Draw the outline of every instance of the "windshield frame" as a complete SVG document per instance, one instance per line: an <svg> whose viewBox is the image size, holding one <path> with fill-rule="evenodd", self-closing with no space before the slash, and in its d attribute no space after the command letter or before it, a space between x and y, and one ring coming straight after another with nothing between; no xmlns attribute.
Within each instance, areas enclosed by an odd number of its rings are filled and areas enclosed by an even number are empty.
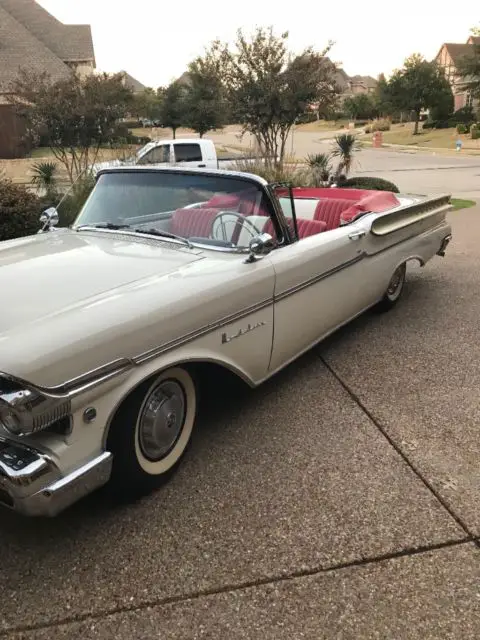
<svg viewBox="0 0 480 640"><path fill-rule="evenodd" d="M181 167L159 167L145 165L140 166L123 166L102 168L95 175L95 185L72 224L71 229L78 232L83 231L93 231L110 234L127 234L137 238L145 237L154 238L161 242L173 243L186 246L185 239L195 248L233 254L244 254L250 251L249 246L240 246L228 247L205 243L187 238L183 239L178 239L145 233L139 233L132 229L125 228L120 230L115 230L99 227L80 221L83 211L87 206L95 191L99 179L102 175L127 173L149 173L195 175L203 175L207 177L223 177L241 182L255 185L261 192L268 203L270 216L277 235L276 242L278 247L291 243L290 231L285 217L268 182L259 176L254 174L218 169L213 170Z"/></svg>

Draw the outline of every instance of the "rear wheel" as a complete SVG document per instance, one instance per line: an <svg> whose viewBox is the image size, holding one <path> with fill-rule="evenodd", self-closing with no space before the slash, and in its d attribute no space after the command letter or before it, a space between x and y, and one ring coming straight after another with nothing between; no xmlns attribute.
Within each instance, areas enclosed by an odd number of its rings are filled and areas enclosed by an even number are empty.
<svg viewBox="0 0 480 640"><path fill-rule="evenodd" d="M406 263L402 263L394 272L384 295L380 302L376 306L376 310L380 312L388 311L396 305L402 294L404 287L406 275Z"/></svg>
<svg viewBox="0 0 480 640"><path fill-rule="evenodd" d="M113 453L113 468L109 488L115 497L128 499L144 495L166 482L178 467L190 441L197 411L197 395L196 386L189 372L181 366L166 370L138 387L127 399L119 409L111 425L106 448Z"/></svg>

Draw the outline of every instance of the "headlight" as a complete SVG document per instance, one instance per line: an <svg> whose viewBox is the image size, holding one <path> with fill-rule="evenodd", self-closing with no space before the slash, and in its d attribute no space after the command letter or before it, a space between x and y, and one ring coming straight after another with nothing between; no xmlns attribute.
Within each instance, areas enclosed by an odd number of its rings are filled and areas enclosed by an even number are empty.
<svg viewBox="0 0 480 640"><path fill-rule="evenodd" d="M45 429L58 420L70 413L71 407L70 400L63 397L51 396L8 377L0 377L0 423L6 430L15 435L27 435Z"/></svg>

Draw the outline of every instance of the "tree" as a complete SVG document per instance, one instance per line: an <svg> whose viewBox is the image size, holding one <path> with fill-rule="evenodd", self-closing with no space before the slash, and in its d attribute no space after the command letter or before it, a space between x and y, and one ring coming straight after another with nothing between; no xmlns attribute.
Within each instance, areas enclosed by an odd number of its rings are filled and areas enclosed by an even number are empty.
<svg viewBox="0 0 480 640"><path fill-rule="evenodd" d="M163 126L172 128L173 139L176 135L176 130L180 127L185 124L185 106L186 87L180 82L176 80L166 87L159 89L159 94L162 99L160 111L160 120Z"/></svg>
<svg viewBox="0 0 480 640"><path fill-rule="evenodd" d="M390 91L389 85L383 73L378 76L377 84L375 89L374 98L379 115L384 117L397 115L399 110L392 102L392 97Z"/></svg>
<svg viewBox="0 0 480 640"><path fill-rule="evenodd" d="M394 72L388 84L388 93L393 107L403 111L408 111L414 113L414 135L418 134L418 127L421 110L436 106L439 102L443 102L451 93L451 89L442 69L434 62L429 62L417 53L405 60L404 67Z"/></svg>
<svg viewBox="0 0 480 640"><path fill-rule="evenodd" d="M296 57L287 51L288 32L275 37L272 29L258 28L249 41L239 29L234 51L217 46L217 58L224 74L226 88L234 117L243 127L243 131L251 133L255 138L261 151L266 157L266 163L281 167L284 161L287 138L297 118L304 114L310 105L325 103L339 94L334 77L336 67L326 56L331 44L322 53L316 53L309 47Z"/></svg>
<svg viewBox="0 0 480 640"><path fill-rule="evenodd" d="M469 91L473 97L480 98L480 44L472 44L472 51L469 55L460 57L457 63L457 73L466 83L465 87L467 91ZM473 36L480 36L480 28L472 28L471 31Z"/></svg>
<svg viewBox="0 0 480 640"><path fill-rule="evenodd" d="M343 105L343 109L347 115L353 119L362 118L370 119L376 116L378 112L374 98L369 94L362 93L345 98Z"/></svg>
<svg viewBox="0 0 480 640"><path fill-rule="evenodd" d="M22 70L14 86L15 97L12 99L20 116L26 121L28 135L37 143L40 141L50 148L55 158L63 164L72 183L96 160L100 147L115 141L118 120L126 115L133 100L133 92L123 85L122 74L110 75L104 74L94 75L83 78L73 75L67 79L53 83L47 74L32 74Z"/></svg>
<svg viewBox="0 0 480 640"><path fill-rule="evenodd" d="M222 78L222 60L217 54L217 43L213 47L204 57L198 57L188 65L188 81L184 106L185 116L185 124L198 133L200 138L210 130L221 128L225 125L227 117L227 104L226 91Z"/></svg>
<svg viewBox="0 0 480 640"><path fill-rule="evenodd" d="M161 118L162 99L161 92L157 91L152 88L146 88L145 90L135 95L132 110L137 117L144 118L154 121L160 120Z"/></svg>

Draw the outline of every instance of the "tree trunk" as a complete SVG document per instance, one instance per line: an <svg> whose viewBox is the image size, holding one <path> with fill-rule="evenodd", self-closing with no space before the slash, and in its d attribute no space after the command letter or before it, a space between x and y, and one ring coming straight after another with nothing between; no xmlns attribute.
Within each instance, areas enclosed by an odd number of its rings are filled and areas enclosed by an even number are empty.
<svg viewBox="0 0 480 640"><path fill-rule="evenodd" d="M172 126L172 131L173 139L176 139L176 128L173 128Z"/></svg>
<svg viewBox="0 0 480 640"><path fill-rule="evenodd" d="M419 122L420 116L420 112L416 111L415 114L415 120L414 131L414 135L417 135L418 133Z"/></svg>

